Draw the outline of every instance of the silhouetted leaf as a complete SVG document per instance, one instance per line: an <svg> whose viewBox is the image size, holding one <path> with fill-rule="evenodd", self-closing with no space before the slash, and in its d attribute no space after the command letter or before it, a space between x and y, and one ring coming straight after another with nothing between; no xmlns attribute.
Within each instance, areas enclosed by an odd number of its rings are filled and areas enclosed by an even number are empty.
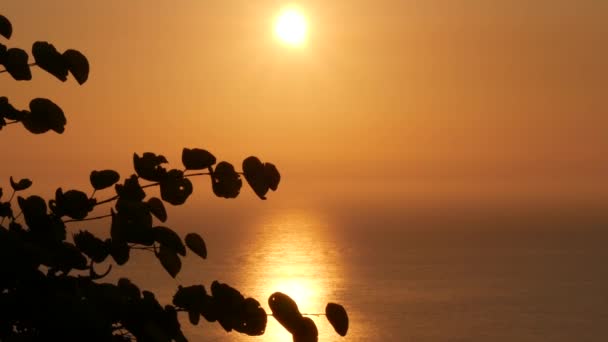
<svg viewBox="0 0 608 342"><path fill-rule="evenodd" d="M156 182L160 181L165 177L167 173L165 169L160 165L168 162L164 156L155 154L150 152L146 152L140 157L135 153L133 157L134 167L137 174L142 178L146 180Z"/></svg>
<svg viewBox="0 0 608 342"><path fill-rule="evenodd" d="M90 175L90 182L95 190L101 190L109 187L113 185L119 181L120 177L119 173L113 170L103 170L99 171L92 171Z"/></svg>
<svg viewBox="0 0 608 342"><path fill-rule="evenodd" d="M215 195L219 197L228 198L235 198L239 195L242 185L242 181L232 165L226 162L220 162L216 167L212 175L212 188Z"/></svg>
<svg viewBox="0 0 608 342"><path fill-rule="evenodd" d="M93 208L96 202L94 199L89 199L87 195L84 192L76 190L70 190L65 193L64 194L61 188L57 188L55 195L55 200L49 201L51 209L54 213L60 217L66 215L71 218L79 220L84 219Z"/></svg>
<svg viewBox="0 0 608 342"><path fill-rule="evenodd" d="M188 311L188 315L190 323L193 325L198 325L200 318L200 313L196 311Z"/></svg>
<svg viewBox="0 0 608 342"><path fill-rule="evenodd" d="M266 180L268 185L271 190L276 191L280 182L280 174L278 170L274 164L270 163L265 163L264 166L264 171Z"/></svg>
<svg viewBox="0 0 608 342"><path fill-rule="evenodd" d="M5 60L6 56L7 48L4 44L0 44L0 65L4 65Z"/></svg>
<svg viewBox="0 0 608 342"><path fill-rule="evenodd" d="M3 117L10 120L20 120L22 119L24 115L21 111L15 109L9 102L7 97L0 97L0 117L4 116Z"/></svg>
<svg viewBox="0 0 608 342"><path fill-rule="evenodd" d="M154 242L154 233L152 229L152 216L148 207L145 203L118 199L116 206L118 212L116 213L112 210L111 236L113 240L141 244L147 246L151 246Z"/></svg>
<svg viewBox="0 0 608 342"><path fill-rule="evenodd" d="M269 189L275 191L278 187L280 180L280 175L276 167L270 163L263 164L257 157L252 156L247 158L243 162L243 171L245 178L254 191L261 199L266 200L265 196Z"/></svg>
<svg viewBox="0 0 608 342"><path fill-rule="evenodd" d="M179 235L169 228L160 226L153 228L154 237L155 241L159 242L162 246L166 247L183 256L185 256L186 252L185 247L180 238Z"/></svg>
<svg viewBox="0 0 608 342"><path fill-rule="evenodd" d="M118 287L125 296L132 300L137 300L141 298L141 292L139 288L128 279L126 278L120 278L117 284Z"/></svg>
<svg viewBox="0 0 608 342"><path fill-rule="evenodd" d="M151 213L161 221L161 222L165 222L167 219L167 215L166 210L162 201L155 197L151 197L147 202L147 204L150 209Z"/></svg>
<svg viewBox="0 0 608 342"><path fill-rule="evenodd" d="M76 50L68 49L63 54L64 61L69 71L74 77L80 85L84 84L87 81L89 73L89 64L87 58L83 54Z"/></svg>
<svg viewBox="0 0 608 342"><path fill-rule="evenodd" d="M311 318L306 317L302 317L299 323L297 330L293 335L293 342L318 342L318 330L314 322Z"/></svg>
<svg viewBox="0 0 608 342"><path fill-rule="evenodd" d="M106 245L106 243L89 232L87 231L81 231L73 236L76 247L95 262L100 263L106 259L110 252L110 246Z"/></svg>
<svg viewBox="0 0 608 342"><path fill-rule="evenodd" d="M26 199L20 196L18 198L18 203L22 211L28 225L31 226L31 224L27 222L28 218L37 219L47 215L47 209L46 202L41 197L37 196L31 196Z"/></svg>
<svg viewBox="0 0 608 342"><path fill-rule="evenodd" d="M192 193L193 189L191 181L183 176L183 172L174 168L168 172L165 177L160 183L160 188L161 198L165 201L173 205L182 205Z"/></svg>
<svg viewBox="0 0 608 342"><path fill-rule="evenodd" d="M129 259L130 249L127 243L111 240L106 240L106 244L110 244L110 253L112 257L118 265L123 265L127 263Z"/></svg>
<svg viewBox="0 0 608 342"><path fill-rule="evenodd" d="M0 217L4 218L5 217L13 218L13 213L12 211L10 202L6 202L4 203L0 203Z"/></svg>
<svg viewBox="0 0 608 342"><path fill-rule="evenodd" d="M201 258L206 259L207 255L207 251L205 243L202 237L199 235L195 233L190 233L186 235L185 240L186 246L192 251L196 254L200 256Z"/></svg>
<svg viewBox="0 0 608 342"><path fill-rule="evenodd" d="M28 63L29 56L24 50L16 48L8 49L5 55L4 62L5 68L14 79L19 81L24 80L31 80L32 78L30 67Z"/></svg>
<svg viewBox="0 0 608 342"><path fill-rule="evenodd" d="M173 304L178 307L183 308L190 311L195 310L199 310L202 306L204 302L207 295L205 288L201 285L194 285L186 287L179 286L178 289L173 298Z"/></svg>
<svg viewBox="0 0 608 342"><path fill-rule="evenodd" d="M53 45L46 42L42 42L38 41L33 44L32 49L32 54L38 66L42 69L48 72L60 80L65 82L67 80L68 68L64 58L56 49Z"/></svg>
<svg viewBox="0 0 608 342"><path fill-rule="evenodd" d="M258 301L252 298L246 298L243 304L243 308L240 314L241 324L234 329L240 332L252 336L258 336L264 334L267 323L267 315L266 313Z"/></svg>
<svg viewBox="0 0 608 342"><path fill-rule="evenodd" d="M12 26L9 20L5 17L1 15L0 16L0 35L5 37L6 39L10 39L12 34Z"/></svg>
<svg viewBox="0 0 608 342"><path fill-rule="evenodd" d="M205 150L196 148L192 149L184 148L182 154L182 162L186 169L191 170L200 170L205 169L210 167L216 163L216 158L209 152Z"/></svg>
<svg viewBox="0 0 608 342"><path fill-rule="evenodd" d="M204 286L199 285L185 287L179 286L178 290L173 298L173 304L188 311L190 322L195 325L197 325L201 314L209 321L211 322L216 320L214 312L215 310L213 304L213 298L207 295Z"/></svg>
<svg viewBox="0 0 608 342"><path fill-rule="evenodd" d="M111 208L111 227L110 231L112 242L116 243L118 242L122 243L126 243L127 239L127 234L128 234L127 230L128 228L124 218L118 216L115 211Z"/></svg>
<svg viewBox="0 0 608 342"><path fill-rule="evenodd" d="M115 189L117 194L121 199L138 202L143 200L146 195L139 183L139 181L136 175L133 175L125 180L124 184L116 184Z"/></svg>
<svg viewBox="0 0 608 342"><path fill-rule="evenodd" d="M349 321L347 313L343 306L335 303L328 303L325 310L326 316L328 320L335 330L340 336L345 336L347 333L349 325Z"/></svg>
<svg viewBox="0 0 608 342"><path fill-rule="evenodd" d="M82 255L79 249L74 245L68 242L63 242L59 257L60 262L59 266L64 266L66 271L70 269L84 270L88 269L87 262L86 258Z"/></svg>
<svg viewBox="0 0 608 342"><path fill-rule="evenodd" d="M285 294L278 292L276 292L270 296L268 302L271 310L276 320L291 333L294 334L297 332L303 317L301 314L295 301Z"/></svg>
<svg viewBox="0 0 608 342"><path fill-rule="evenodd" d="M161 245L157 254L156 255L162 265L169 274L174 278L175 278L181 269L181 261L174 250L171 249L162 245Z"/></svg>
<svg viewBox="0 0 608 342"><path fill-rule="evenodd" d="M26 178L24 179L19 180L19 182L16 182L14 181L12 175L10 178L10 184L14 191L20 191L24 190L28 188L32 185L32 181L31 180Z"/></svg>
<svg viewBox="0 0 608 342"><path fill-rule="evenodd" d="M39 134L47 132L48 130L52 130L60 134L64 132L67 121L61 108L51 101L47 99L37 98L30 102L30 113L26 113L22 119L24 127L34 134Z"/></svg>

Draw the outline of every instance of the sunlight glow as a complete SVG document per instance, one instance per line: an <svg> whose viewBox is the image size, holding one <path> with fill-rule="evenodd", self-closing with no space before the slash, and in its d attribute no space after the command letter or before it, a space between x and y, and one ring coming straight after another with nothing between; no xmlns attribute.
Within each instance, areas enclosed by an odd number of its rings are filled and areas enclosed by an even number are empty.
<svg viewBox="0 0 608 342"><path fill-rule="evenodd" d="M291 46L301 46L306 42L308 27L306 19L302 12L296 8L293 7L289 7L282 10L275 23L275 34L280 41Z"/></svg>
<svg viewBox="0 0 608 342"><path fill-rule="evenodd" d="M267 299L273 292L281 292L289 296L296 302L301 313L324 313L326 302L338 300L334 292L342 286L342 278L336 276L344 272L336 254L332 253L333 243L325 223L313 212L295 210L269 214L258 224L254 225L255 237L250 245L252 257L245 265L245 269L259 269L264 271L247 273L244 282L255 285L250 294L255 298ZM264 340L274 342L292 341L292 335L274 319L269 318ZM321 341L327 340L335 334L325 317L309 316L319 327ZM261 303L267 312L271 312L266 303Z"/></svg>

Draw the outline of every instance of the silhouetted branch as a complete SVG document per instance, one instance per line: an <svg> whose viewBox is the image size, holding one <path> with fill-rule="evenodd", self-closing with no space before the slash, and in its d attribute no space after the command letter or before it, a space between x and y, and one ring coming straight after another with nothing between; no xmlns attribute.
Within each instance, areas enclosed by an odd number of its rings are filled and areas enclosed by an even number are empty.
<svg viewBox="0 0 608 342"><path fill-rule="evenodd" d="M105 218L110 217L111 217L111 214L105 214L107 215L102 215L94 217L87 218L81 219L73 219L62 221L65 223L77 222L86 221L96 220Z"/></svg>
<svg viewBox="0 0 608 342"><path fill-rule="evenodd" d="M34 62L35 63L29 63L28 65L29 67L36 66L38 65ZM9 71L5 69L4 70L0 70L0 73L5 73Z"/></svg>

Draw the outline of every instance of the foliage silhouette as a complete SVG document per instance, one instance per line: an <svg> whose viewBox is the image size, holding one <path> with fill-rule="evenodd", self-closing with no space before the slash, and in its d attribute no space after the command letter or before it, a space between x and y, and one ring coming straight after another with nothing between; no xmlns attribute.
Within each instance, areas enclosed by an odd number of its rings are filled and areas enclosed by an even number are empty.
<svg viewBox="0 0 608 342"><path fill-rule="evenodd" d="M138 249L152 253L169 275L175 278L181 270L181 260L190 251L204 260L208 255L204 239L198 233L188 233L183 240L172 228L153 224L155 220L165 222L168 217L164 202L174 205L183 205L192 193L193 187L190 177L210 176L212 192L218 197L235 198L241 193L242 175L258 197L265 200L269 190L276 191L280 182L280 174L276 166L252 156L243 161L242 172L237 172L232 164L224 161L217 163L216 157L207 150L184 148L182 154L183 169L166 169L167 160L164 156L149 152L133 155L134 173L121 182L119 172L112 170L93 170L90 175L92 195L76 189L57 188L54 199L46 200L39 196L17 197L19 214L15 215L13 197L33 184L29 179L15 180L10 176L12 193L8 201L2 201L3 192L0 188L0 337L0 341L44 340L87 341L186 341L177 313L186 313L191 324L198 325L201 316L209 322L217 322L226 330L254 336L264 335L268 315L256 299L246 297L229 285L213 281L209 294L203 285L178 286L171 304L161 305L152 292L142 290L128 279L122 278L114 284L101 281L111 272L113 263L120 266L129 262L131 250ZM37 66L65 82L70 73L80 85L85 83L89 75L89 62L81 52L70 49L61 54L51 43L37 42L31 47L35 63L28 64L29 56L25 51L0 44L0 63L16 81L32 79L31 66ZM21 122L30 133L40 134L52 131L63 134L67 120L61 108L49 99L38 98L31 101L29 110L16 110L6 97L0 97L0 127ZM273 316L293 335L293 341L318 341L318 331L313 321L300 313L296 303L286 295L276 292L268 300ZM85 230L69 234L67 226L70 222L110 219L110 237L104 240ZM325 314L337 333L344 336L348 329L348 317L342 305L328 303ZM0 14L0 35L8 39L12 36L12 24ZM113 204L108 214L94 217L89 216L94 209L105 204ZM145 188L160 187L161 199L154 197L147 199ZM96 193L113 187L115 193L106 199L97 200ZM105 265L106 271L100 274L95 270Z"/></svg>

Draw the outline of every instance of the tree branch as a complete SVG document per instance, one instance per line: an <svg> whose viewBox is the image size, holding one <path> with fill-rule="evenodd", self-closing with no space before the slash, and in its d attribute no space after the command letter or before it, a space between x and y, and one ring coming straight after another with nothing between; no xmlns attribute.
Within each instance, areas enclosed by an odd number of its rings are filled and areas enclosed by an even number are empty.
<svg viewBox="0 0 608 342"><path fill-rule="evenodd" d="M38 65L34 62L35 63L29 63L28 65L29 67L36 66ZM2 70L0 70L0 73L5 73L9 71L6 69Z"/></svg>
<svg viewBox="0 0 608 342"><path fill-rule="evenodd" d="M101 219L109 217L111 217L111 214L105 214L107 215L102 215L94 217L87 218L81 219L71 219L63 221L65 223L79 222L84 221L88 221Z"/></svg>

